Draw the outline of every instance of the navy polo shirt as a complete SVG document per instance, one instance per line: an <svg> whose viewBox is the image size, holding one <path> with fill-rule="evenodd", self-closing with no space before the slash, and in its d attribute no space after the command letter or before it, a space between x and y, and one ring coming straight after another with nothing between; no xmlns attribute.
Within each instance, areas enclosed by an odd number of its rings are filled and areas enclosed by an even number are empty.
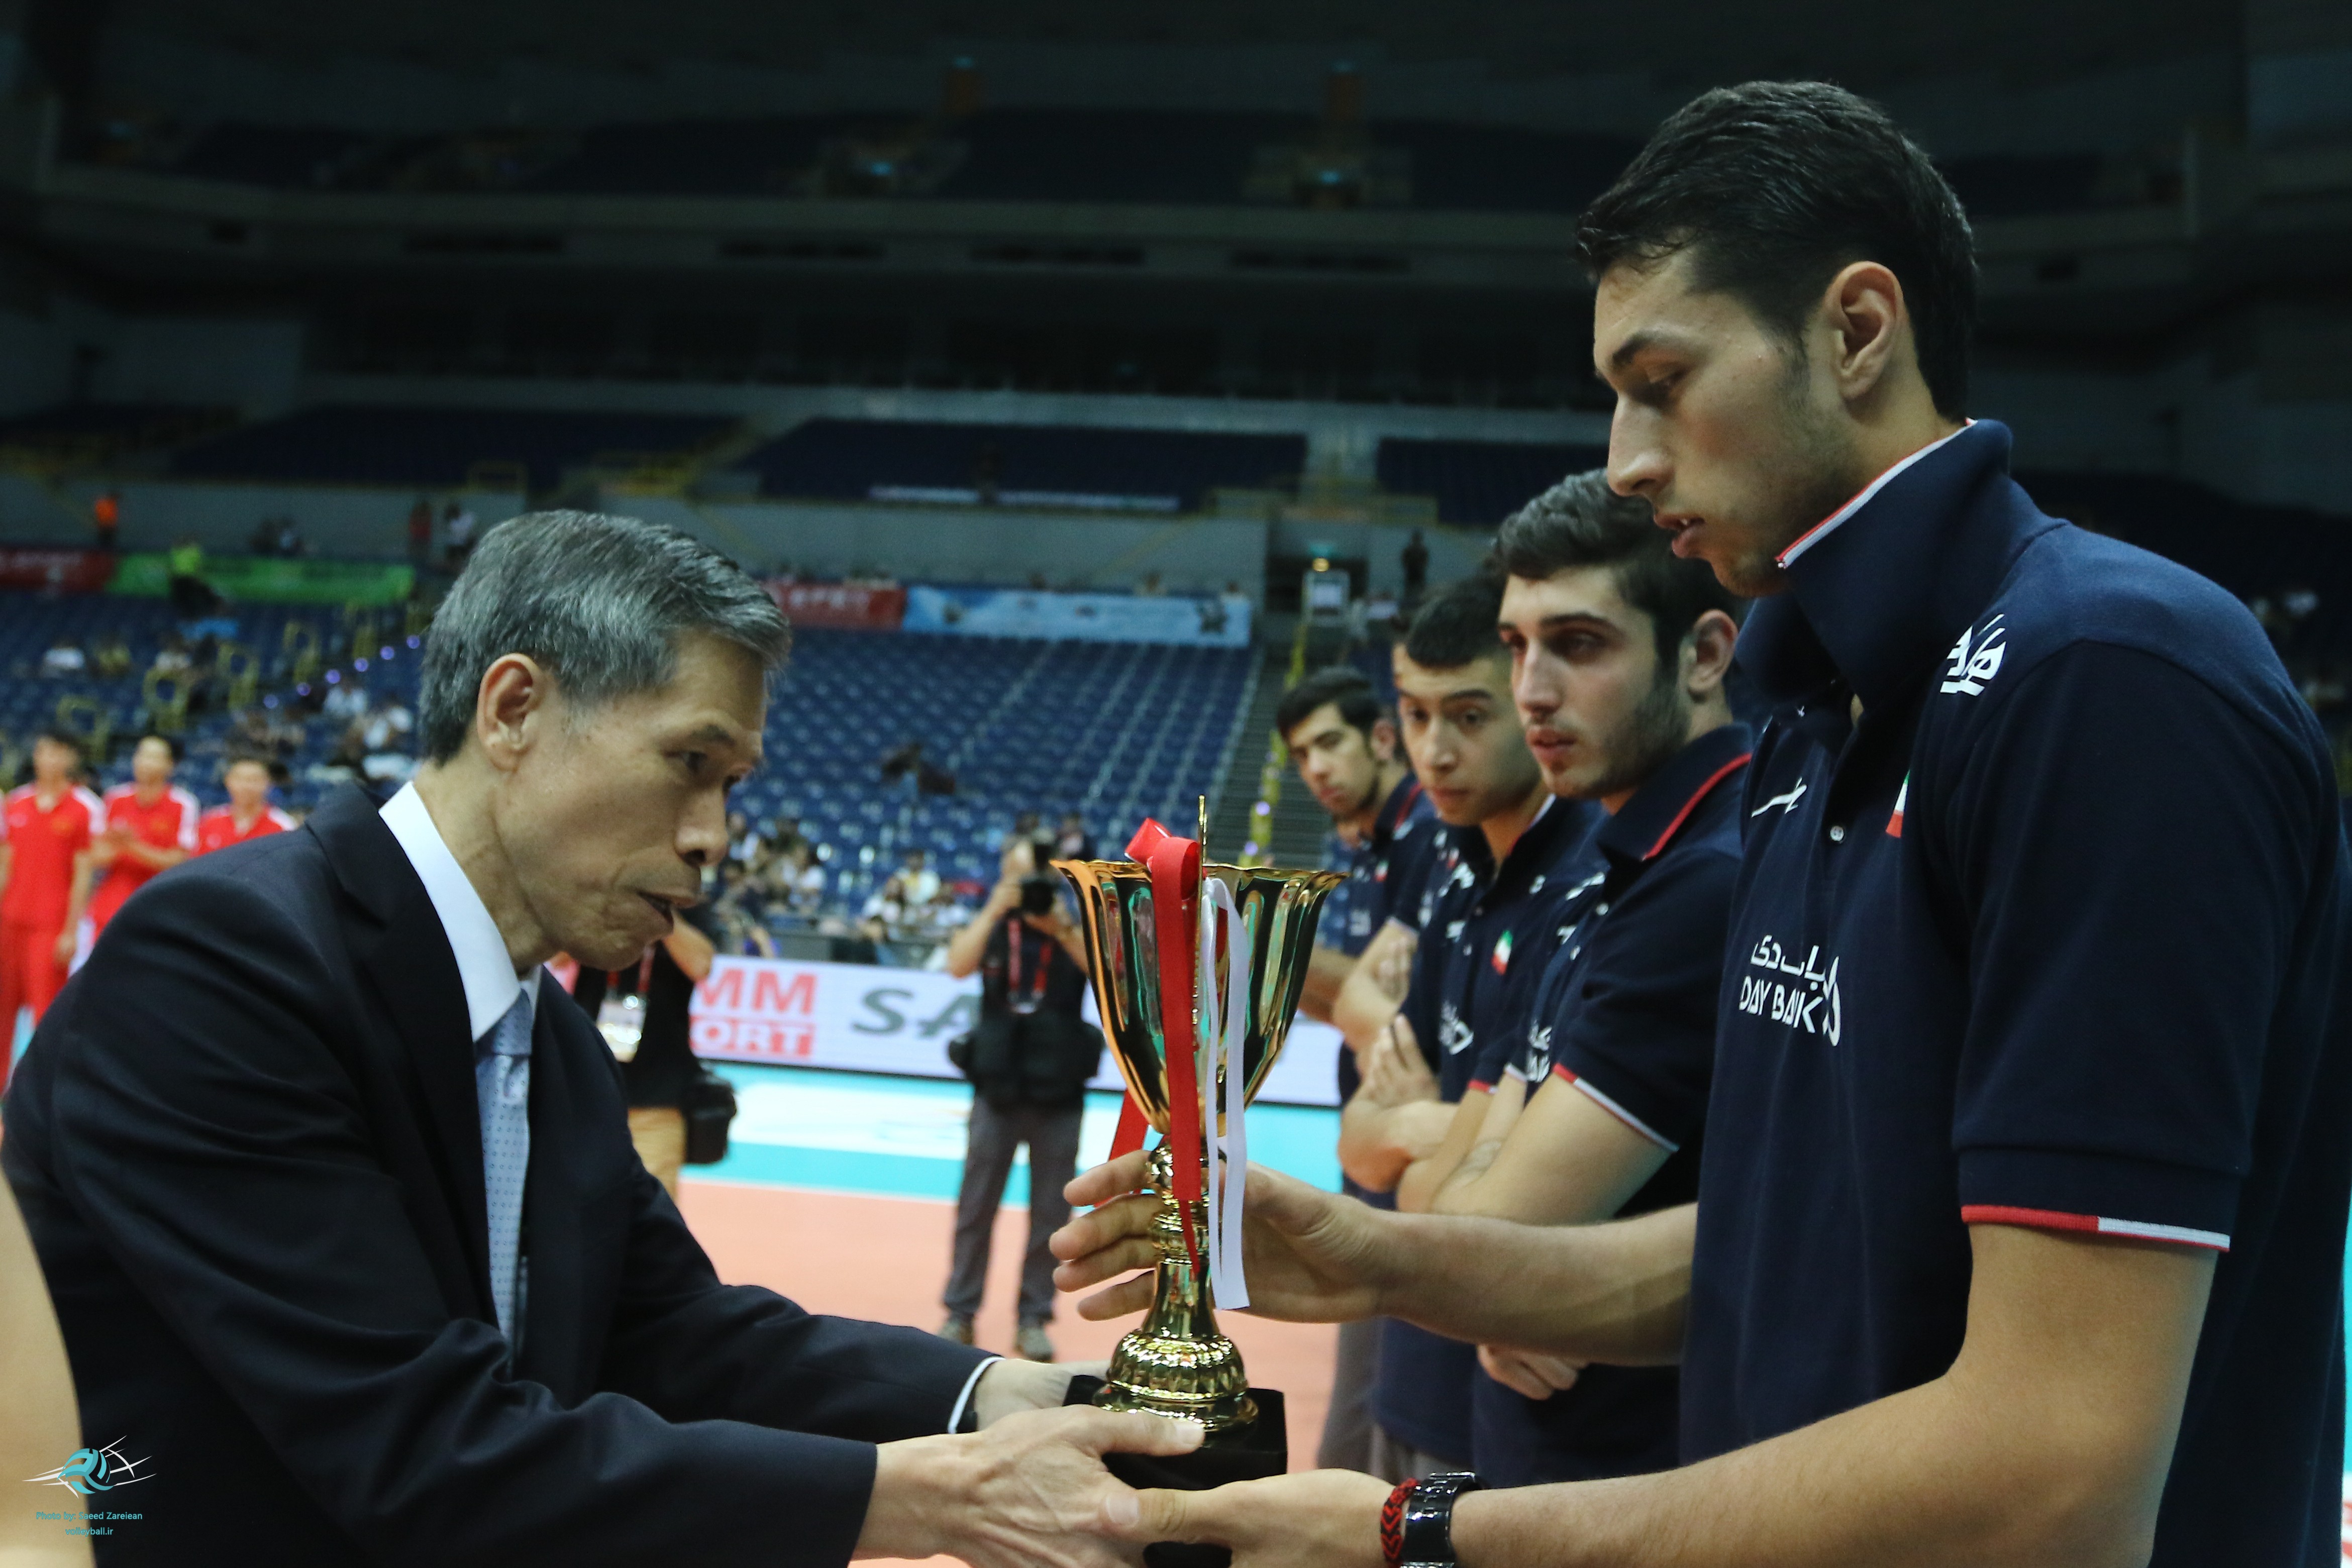
<svg viewBox="0 0 2352 1568"><path fill-rule="evenodd" d="M2043 517L2008 476L2009 432L1980 422L1900 465L1783 554L1790 591L1758 606L1738 652L1774 711L1746 786L1747 844L1729 930L1684 1366L1683 1456L1694 1460L1778 1435L1942 1375L1962 1344L1970 1278L1969 1224L2000 1223L2141 1238L2220 1254L2151 1560L2168 1567L2335 1562L2344 1396L2341 1272L2352 1165L2352 1047L2335 978L2346 956L2351 868L2323 736L2252 615L2215 585L2162 559Z"/></svg>
<svg viewBox="0 0 2352 1568"><path fill-rule="evenodd" d="M1390 917L1418 931L1419 896L1423 875L1445 830L1417 779L1408 776L1391 790L1375 817L1371 831L1334 867L1346 872L1344 919L1318 925L1318 940L1352 956L1360 955Z"/></svg>
<svg viewBox="0 0 2352 1568"><path fill-rule="evenodd" d="M1432 862L1440 852L1445 829L1418 781L1409 776L1392 789L1377 814L1370 834L1349 853L1342 867L1349 878L1336 894L1346 900L1336 919L1328 913L1318 925L1318 941L1353 956L1360 956L1373 936L1392 918L1413 931L1420 930L1422 896ZM1337 1071L1340 1103L1351 1099L1360 1081L1353 1051L1343 1048L1337 1055Z"/></svg>
<svg viewBox="0 0 2352 1568"><path fill-rule="evenodd" d="M1526 1012L1559 927L1553 913L1603 813L1591 802L1549 799L1497 867L1477 826L1446 830L1444 852L1432 866L1428 885L1430 903L1402 1010L1438 1078L1442 1101L1455 1104L1471 1087L1489 1088L1524 1030ZM1472 1448L1468 1380L1476 1370L1475 1347L1399 1322L1385 1321L1382 1334L1374 1418L1391 1437L1453 1462L1465 1461Z"/></svg>
<svg viewBox="0 0 2352 1568"><path fill-rule="evenodd" d="M1689 1202L1696 1197L1700 1136L1712 1071L1726 929L1740 858L1740 777L1750 758L1752 733L1733 723L1696 738L1649 779L1593 836L1600 868L1570 890L1559 915L1558 942L1536 993L1512 1074L1533 1085L1555 1075L1572 1084L1670 1156L1621 1211L1630 1216ZM1472 1386L1474 1467L1491 1485L1516 1486L1599 1479L1664 1469L1676 1463L1678 1377L1675 1369L1591 1365L1570 1389L1534 1401L1475 1369Z"/></svg>

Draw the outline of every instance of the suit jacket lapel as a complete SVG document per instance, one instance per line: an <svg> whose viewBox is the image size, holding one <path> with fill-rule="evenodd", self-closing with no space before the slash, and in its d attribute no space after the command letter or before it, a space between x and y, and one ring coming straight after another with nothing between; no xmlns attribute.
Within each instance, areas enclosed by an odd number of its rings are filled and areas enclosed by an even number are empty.
<svg viewBox="0 0 2352 1568"><path fill-rule="evenodd" d="M432 1123L438 1175L464 1242L478 1311L493 1321L488 1274L487 1194L468 1014L456 958L425 887L372 801L357 789L346 787L322 802L305 825L318 836L344 890L371 918L359 923L352 934L352 955L375 988L377 1002L405 1046L415 1073L415 1090Z"/></svg>

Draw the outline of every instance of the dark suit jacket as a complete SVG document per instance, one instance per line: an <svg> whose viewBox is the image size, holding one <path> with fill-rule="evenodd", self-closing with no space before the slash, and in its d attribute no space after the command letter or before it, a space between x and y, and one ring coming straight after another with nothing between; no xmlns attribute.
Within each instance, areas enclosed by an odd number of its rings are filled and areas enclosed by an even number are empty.
<svg viewBox="0 0 2352 1568"><path fill-rule="evenodd" d="M323 805L305 828L186 862L131 899L46 1019L6 1095L4 1166L26 1217L65 1333L88 1442L148 1459L152 1479L77 1505L141 1512L97 1542L101 1563L326 1564L826 1564L845 1562L861 1526L879 1441L941 1432L979 1354L921 1332L812 1315L763 1288L725 1285L630 1145L617 1067L590 1020L543 977L533 1044L524 1230L530 1269L522 1355L510 1371L488 1281L486 1197L467 1015L456 961L422 883L369 800L347 789Z"/></svg>

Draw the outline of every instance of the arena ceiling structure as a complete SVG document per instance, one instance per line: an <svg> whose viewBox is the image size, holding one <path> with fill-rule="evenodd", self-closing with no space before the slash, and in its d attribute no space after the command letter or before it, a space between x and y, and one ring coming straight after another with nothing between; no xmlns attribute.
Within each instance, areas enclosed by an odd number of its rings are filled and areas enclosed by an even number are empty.
<svg viewBox="0 0 2352 1568"><path fill-rule="evenodd" d="M495 71L519 57L543 57L598 69L646 70L681 57L807 70L836 54L924 57L992 42L1213 50L1286 46L1377 52L1392 63L1478 61L1501 77L1634 72L1676 86L1797 72L1830 77L1865 90L1911 79L1988 73L2026 81L2237 48L2245 25L2240 7L2204 0L2148 0L2120 27L2116 6L2095 0L1990 0L1965 6L1849 0L1795 0L1769 5L1642 6L1594 0L1384 0L1371 4L1316 0L1150 0L1111 7L1085 0L942 0L745 5L723 0L677 0L655 8L617 0L408 1L397 6L327 6L281 0L75 0L75 9L104 12L106 26L163 33L296 64L356 53L466 72Z"/></svg>
<svg viewBox="0 0 2352 1568"><path fill-rule="evenodd" d="M1467 0L1455 4L906 0L749 6L725 0L412 0L398 6L323 6L289 0L14 0L0 15L19 40L0 115L0 232L20 254L125 308L277 308L303 316L310 353L333 363L574 375L730 373L1377 400L1443 395L1558 408L1592 398L1580 328L1587 286L1565 259L1575 215L1666 112L1708 85L1774 75L1829 78L1880 98L1941 162L1975 219L1984 275L1984 347L1997 358L2130 371L2211 348L2295 364L2294 385L2351 393L2352 304L2352 8L2336 0L1990 0L1969 6L1871 0L1633 6L1587 0Z"/></svg>

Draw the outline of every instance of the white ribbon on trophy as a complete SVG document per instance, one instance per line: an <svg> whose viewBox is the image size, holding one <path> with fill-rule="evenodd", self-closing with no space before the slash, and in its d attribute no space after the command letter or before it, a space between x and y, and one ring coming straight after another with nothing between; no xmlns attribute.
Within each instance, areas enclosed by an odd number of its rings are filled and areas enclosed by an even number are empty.
<svg viewBox="0 0 2352 1568"><path fill-rule="evenodd" d="M1245 1051L1251 999L1247 970L1249 946L1247 928L1229 887L1221 880L1203 877L1200 900L1198 1080L1202 1101L1202 1124L1209 1155L1205 1183L1209 1239L1210 1282L1215 1309L1238 1311L1249 1305L1243 1260L1243 1225L1247 1162L1244 1111L1247 1096ZM1226 960L1222 975L1216 965L1216 933L1222 924ZM1216 1103L1220 1082L1223 1084L1223 1115Z"/></svg>

